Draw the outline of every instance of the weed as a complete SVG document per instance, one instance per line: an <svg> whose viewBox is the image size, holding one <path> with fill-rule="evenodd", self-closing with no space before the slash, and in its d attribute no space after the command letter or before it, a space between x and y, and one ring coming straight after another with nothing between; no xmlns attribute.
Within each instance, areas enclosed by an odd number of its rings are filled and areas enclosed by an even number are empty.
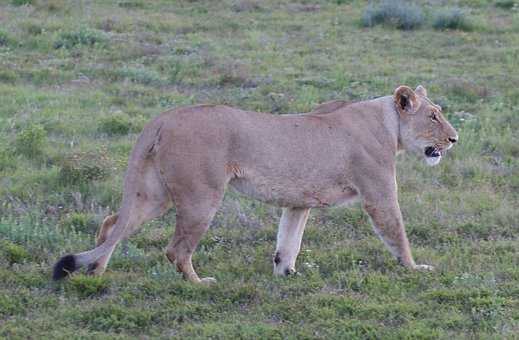
<svg viewBox="0 0 519 340"><path fill-rule="evenodd" d="M26 30L29 35L39 35L43 33L44 31L43 27L37 23L29 22L24 25L25 30Z"/></svg>
<svg viewBox="0 0 519 340"><path fill-rule="evenodd" d="M78 184L106 178L110 172L109 167L109 161L107 156L102 152L80 152L74 153L63 158L60 162L60 177L63 182L69 184Z"/></svg>
<svg viewBox="0 0 519 340"><path fill-rule="evenodd" d="M0 240L0 252L5 258L8 262L10 264L18 263L22 263L30 259L30 255L27 250L23 247L7 240Z"/></svg>
<svg viewBox="0 0 519 340"><path fill-rule="evenodd" d="M114 304L96 306L89 311L75 314L72 317L77 321L85 325L92 330L103 331L107 332L112 331L117 333L122 332L143 331L152 324L152 314L148 311L135 308L124 308L121 306Z"/></svg>
<svg viewBox="0 0 519 340"><path fill-rule="evenodd" d="M78 274L79 275L74 275L66 282L65 287L66 291L74 294L82 298L86 298L101 295L107 293L110 286L110 281L106 277L86 275Z"/></svg>
<svg viewBox="0 0 519 340"><path fill-rule="evenodd" d="M0 30L0 47L5 46L7 46L11 40L8 35L5 31Z"/></svg>
<svg viewBox="0 0 519 340"><path fill-rule="evenodd" d="M232 9L236 12L248 12L257 11L262 9L260 2L256 0L237 0L239 1L235 1L232 5Z"/></svg>
<svg viewBox="0 0 519 340"><path fill-rule="evenodd" d="M43 2L41 2L38 4L40 8L47 10L49 12L55 12L62 11L66 9L67 9L67 1L65 0L47 0Z"/></svg>
<svg viewBox="0 0 519 340"><path fill-rule="evenodd" d="M47 142L47 134L45 130L42 125L36 124L31 124L19 131L17 134L14 141L14 146L15 152L24 155L28 157L36 157L42 155Z"/></svg>
<svg viewBox="0 0 519 340"><path fill-rule="evenodd" d="M82 28L76 31L66 32L61 32L58 37L55 41L53 46L56 49L62 48L69 49L73 48L77 46L90 46L101 45L107 42L105 34L99 31L86 28Z"/></svg>
<svg viewBox="0 0 519 340"><path fill-rule="evenodd" d="M424 21L424 16L420 7L401 0L384 0L380 5L369 5L365 10L362 17L362 25L366 27L372 27L381 24L386 24L404 30L411 30L420 27Z"/></svg>
<svg viewBox="0 0 519 340"><path fill-rule="evenodd" d="M499 8L506 9L508 10L513 8L519 6L519 2L518 2L515 0L499 0L495 2L495 6Z"/></svg>
<svg viewBox="0 0 519 340"><path fill-rule="evenodd" d="M145 2L142 0L128 0L124 1L120 1L118 2L118 6L122 8L133 9L141 9L145 7Z"/></svg>
<svg viewBox="0 0 519 340"><path fill-rule="evenodd" d="M139 83L147 85L154 85L154 84L158 85L162 83L162 79L160 75L156 72L152 70L149 70L145 68L128 67L124 67L115 71L115 77L121 79L128 80L132 82Z"/></svg>
<svg viewBox="0 0 519 340"><path fill-rule="evenodd" d="M97 229L98 224L93 215L86 213L74 212L76 213L71 213L66 215L62 218L60 222L60 226L63 230L77 232L84 232L93 235Z"/></svg>
<svg viewBox="0 0 519 340"><path fill-rule="evenodd" d="M453 8L449 9L445 9L440 11L435 15L433 25L434 28L439 30L452 29L468 31L472 30L472 26L467 19L464 11L458 8Z"/></svg>
<svg viewBox="0 0 519 340"><path fill-rule="evenodd" d="M449 78L444 81L445 88L448 92L449 96L460 100L469 101L473 101L485 98L489 96L489 90L485 86L477 84L472 81L466 79L460 78Z"/></svg>
<svg viewBox="0 0 519 340"><path fill-rule="evenodd" d="M0 146L0 173L1 172L5 170L10 169L15 167L15 162L12 156L12 153L4 147ZM0 140L0 145L1 145L2 140L1 142Z"/></svg>
<svg viewBox="0 0 519 340"><path fill-rule="evenodd" d="M100 120L99 124L99 128L98 128L100 132L105 133L109 135L125 135L129 133L132 128L132 124L129 117L125 114L120 113L118 114L110 115Z"/></svg>
<svg viewBox="0 0 519 340"><path fill-rule="evenodd" d="M0 82L10 83L14 83L17 79L18 78L18 74L14 71L9 69L0 69Z"/></svg>
<svg viewBox="0 0 519 340"><path fill-rule="evenodd" d="M5 293L6 292L0 291L0 316L5 316L19 314L23 314L24 310L23 303L15 297Z"/></svg>
<svg viewBox="0 0 519 340"><path fill-rule="evenodd" d="M34 2L34 0L11 0L11 4L17 6L32 5Z"/></svg>

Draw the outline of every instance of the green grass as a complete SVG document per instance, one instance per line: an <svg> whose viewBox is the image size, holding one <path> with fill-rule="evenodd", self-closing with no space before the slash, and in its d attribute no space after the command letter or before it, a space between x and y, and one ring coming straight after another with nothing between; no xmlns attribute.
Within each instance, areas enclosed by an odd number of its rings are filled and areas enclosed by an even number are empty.
<svg viewBox="0 0 519 340"><path fill-rule="evenodd" d="M399 30L392 20L381 26L362 27L362 19L369 2L360 0L303 2L239 0L211 1L4 1L0 1L0 296L0 338L157 338L358 339L515 338L519 330L519 136L518 14L512 1L467 0L437 5L432 1L421 5L424 24L412 30ZM120 203L122 178L129 153L144 123L168 108L197 103L224 103L245 109L281 113L305 112L330 99L359 100L390 94L399 85L425 85L432 99L440 104L460 134L460 140L438 167L430 168L411 156L401 156L398 163L400 203L416 261L437 266L434 273L413 273L399 267L371 230L368 219L359 206L312 211L297 265L300 275L287 278L273 278L271 262L280 210L229 192L212 226L193 258L200 275L217 277L217 285L209 288L187 284L165 258L163 251L174 229L174 212L148 224L116 252L104 277L96 279L80 275L61 283L50 282L51 266L60 255L92 248L97 225ZM474 24L468 32L461 29L435 30L433 20L444 6L459 8Z"/></svg>

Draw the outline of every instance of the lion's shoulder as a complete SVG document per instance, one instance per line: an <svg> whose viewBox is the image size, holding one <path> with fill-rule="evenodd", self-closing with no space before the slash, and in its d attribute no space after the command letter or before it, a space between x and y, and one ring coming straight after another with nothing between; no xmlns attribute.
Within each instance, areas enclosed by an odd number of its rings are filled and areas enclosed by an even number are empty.
<svg viewBox="0 0 519 340"><path fill-rule="evenodd" d="M353 103L352 101L340 100L333 100L321 104L315 107L310 113L313 114L325 114L330 113L348 106L352 104Z"/></svg>

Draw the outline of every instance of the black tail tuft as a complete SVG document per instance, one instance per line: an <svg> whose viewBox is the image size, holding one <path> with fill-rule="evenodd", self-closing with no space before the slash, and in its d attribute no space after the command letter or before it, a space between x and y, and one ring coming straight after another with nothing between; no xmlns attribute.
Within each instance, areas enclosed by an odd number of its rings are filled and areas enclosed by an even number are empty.
<svg viewBox="0 0 519 340"><path fill-rule="evenodd" d="M53 279L55 280L59 280L64 278L73 272L78 269L74 256L75 255L68 255L64 256L55 264L53 272Z"/></svg>

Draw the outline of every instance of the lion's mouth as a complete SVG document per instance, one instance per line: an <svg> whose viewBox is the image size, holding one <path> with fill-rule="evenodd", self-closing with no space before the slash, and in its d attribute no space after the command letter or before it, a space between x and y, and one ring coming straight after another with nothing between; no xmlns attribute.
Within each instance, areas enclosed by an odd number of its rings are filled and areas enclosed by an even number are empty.
<svg viewBox="0 0 519 340"><path fill-rule="evenodd" d="M425 148L424 152L426 157L433 158L439 157L441 156L441 152L438 148L430 146L429 146Z"/></svg>
<svg viewBox="0 0 519 340"><path fill-rule="evenodd" d="M438 165L441 160L442 156L442 150L436 147L430 146L429 146L424 149L425 159L426 163L430 166Z"/></svg>

